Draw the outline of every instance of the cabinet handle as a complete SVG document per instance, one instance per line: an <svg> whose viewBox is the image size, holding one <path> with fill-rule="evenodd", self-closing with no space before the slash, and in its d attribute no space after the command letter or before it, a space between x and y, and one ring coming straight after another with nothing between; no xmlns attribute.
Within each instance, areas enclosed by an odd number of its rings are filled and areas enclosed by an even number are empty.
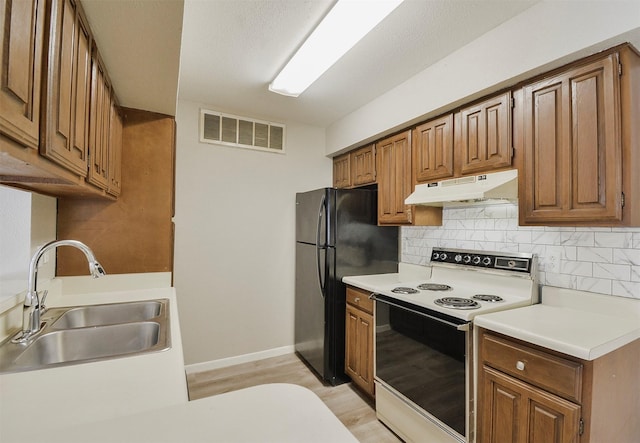
<svg viewBox="0 0 640 443"><path fill-rule="evenodd" d="M516 365L516 369L523 371L525 368L525 362L521 361L517 361Z"/></svg>
<svg viewBox="0 0 640 443"><path fill-rule="evenodd" d="M354 299L355 303L359 303L360 299L361 298L357 297Z"/></svg>

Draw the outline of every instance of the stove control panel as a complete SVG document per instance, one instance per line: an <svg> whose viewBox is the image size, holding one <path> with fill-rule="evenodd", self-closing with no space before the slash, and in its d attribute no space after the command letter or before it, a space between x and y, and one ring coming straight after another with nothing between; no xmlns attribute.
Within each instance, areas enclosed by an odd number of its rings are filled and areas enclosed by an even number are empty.
<svg viewBox="0 0 640 443"><path fill-rule="evenodd" d="M453 249L432 248L431 264L440 263L455 266L471 267L476 268L500 270L525 273L531 273L533 264L535 257L533 254L518 253L510 253Z"/></svg>

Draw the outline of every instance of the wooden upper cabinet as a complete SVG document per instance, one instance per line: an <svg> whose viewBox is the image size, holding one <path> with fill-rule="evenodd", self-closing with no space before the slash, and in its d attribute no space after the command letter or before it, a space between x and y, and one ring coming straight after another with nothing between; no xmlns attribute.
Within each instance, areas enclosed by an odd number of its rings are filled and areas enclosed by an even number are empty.
<svg viewBox="0 0 640 443"><path fill-rule="evenodd" d="M109 188L109 143L111 116L111 89L106 76L105 71L98 57L96 53L92 58L92 76L90 110L89 167L88 172L87 181L105 190Z"/></svg>
<svg viewBox="0 0 640 443"><path fill-rule="evenodd" d="M454 153L454 127L453 114L449 114L420 125L413 132L412 160L416 183L430 182L438 179L452 177L454 173L453 155Z"/></svg>
<svg viewBox="0 0 640 443"><path fill-rule="evenodd" d="M107 192L115 197L120 196L122 184L122 160L123 138L123 123L121 114L119 108L113 99L111 102L109 147L109 184Z"/></svg>
<svg viewBox="0 0 640 443"><path fill-rule="evenodd" d="M618 54L614 53L600 59L528 85L523 87L523 139L524 161L521 174L520 224L602 222L619 222L622 218L622 152L620 128L621 115Z"/></svg>
<svg viewBox="0 0 640 443"><path fill-rule="evenodd" d="M413 189L411 162L411 131L409 130L379 141L376 145L377 168L378 178L378 224L412 224L412 207L403 202L410 195Z"/></svg>
<svg viewBox="0 0 640 443"><path fill-rule="evenodd" d="M50 22L47 63L49 74L47 78L46 91L47 111L44 119L44 128L40 142L40 151L42 155L80 176L87 177L87 158L89 139L89 114L91 71L91 36L86 21L80 12L78 4L72 0L53 0L49 3L50 11Z"/></svg>
<svg viewBox="0 0 640 443"><path fill-rule="evenodd" d="M354 186L360 186L376 183L376 160L375 144L369 145L351 152L350 153L351 185Z"/></svg>
<svg viewBox="0 0 640 443"><path fill-rule="evenodd" d="M0 0L0 109L0 132L29 148L39 149L40 102L42 59L44 36L44 18L45 0Z"/></svg>
<svg viewBox="0 0 640 443"><path fill-rule="evenodd" d="M507 92L470 106L462 108L460 112L460 126L456 143L456 155L460 162L460 171L464 175L511 167L512 159L512 127L511 123L512 107L511 93Z"/></svg>
<svg viewBox="0 0 640 443"><path fill-rule="evenodd" d="M351 184L350 159L349 152L336 157L333 160L333 186L336 188L349 188Z"/></svg>

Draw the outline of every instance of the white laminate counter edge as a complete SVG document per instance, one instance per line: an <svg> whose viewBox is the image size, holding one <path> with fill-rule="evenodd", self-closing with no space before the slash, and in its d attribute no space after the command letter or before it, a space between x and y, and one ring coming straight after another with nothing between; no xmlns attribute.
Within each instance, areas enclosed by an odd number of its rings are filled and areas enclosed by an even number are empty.
<svg viewBox="0 0 640 443"><path fill-rule="evenodd" d="M107 443L116 442L156 443L186 441L193 443L204 442L246 443L250 442L307 443L357 443L356 439L320 399L316 394L304 387L291 384L266 384L196 400L184 404L78 426L73 426L43 435L49 443L62 442L68 443L79 442Z"/></svg>
<svg viewBox="0 0 640 443"><path fill-rule="evenodd" d="M543 300L542 304L477 316L474 320L475 325L534 344L585 360L594 360L631 342L640 338L640 299L625 299L580 291L543 287Z"/></svg>

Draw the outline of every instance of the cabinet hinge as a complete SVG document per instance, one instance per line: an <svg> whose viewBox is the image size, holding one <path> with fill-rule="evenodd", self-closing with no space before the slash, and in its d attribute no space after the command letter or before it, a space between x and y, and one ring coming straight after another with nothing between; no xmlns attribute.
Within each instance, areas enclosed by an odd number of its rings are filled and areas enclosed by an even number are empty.
<svg viewBox="0 0 640 443"><path fill-rule="evenodd" d="M511 104L510 102L511 108L515 108L515 100L512 96L510 99Z"/></svg>
<svg viewBox="0 0 640 443"><path fill-rule="evenodd" d="M579 423L579 435L582 436L584 432L584 422L583 418L580 418Z"/></svg>
<svg viewBox="0 0 640 443"><path fill-rule="evenodd" d="M622 63L619 62L618 65L618 75L621 76L622 76Z"/></svg>
<svg viewBox="0 0 640 443"><path fill-rule="evenodd" d="M621 194L621 207L624 208L625 204L625 195L623 191Z"/></svg>

